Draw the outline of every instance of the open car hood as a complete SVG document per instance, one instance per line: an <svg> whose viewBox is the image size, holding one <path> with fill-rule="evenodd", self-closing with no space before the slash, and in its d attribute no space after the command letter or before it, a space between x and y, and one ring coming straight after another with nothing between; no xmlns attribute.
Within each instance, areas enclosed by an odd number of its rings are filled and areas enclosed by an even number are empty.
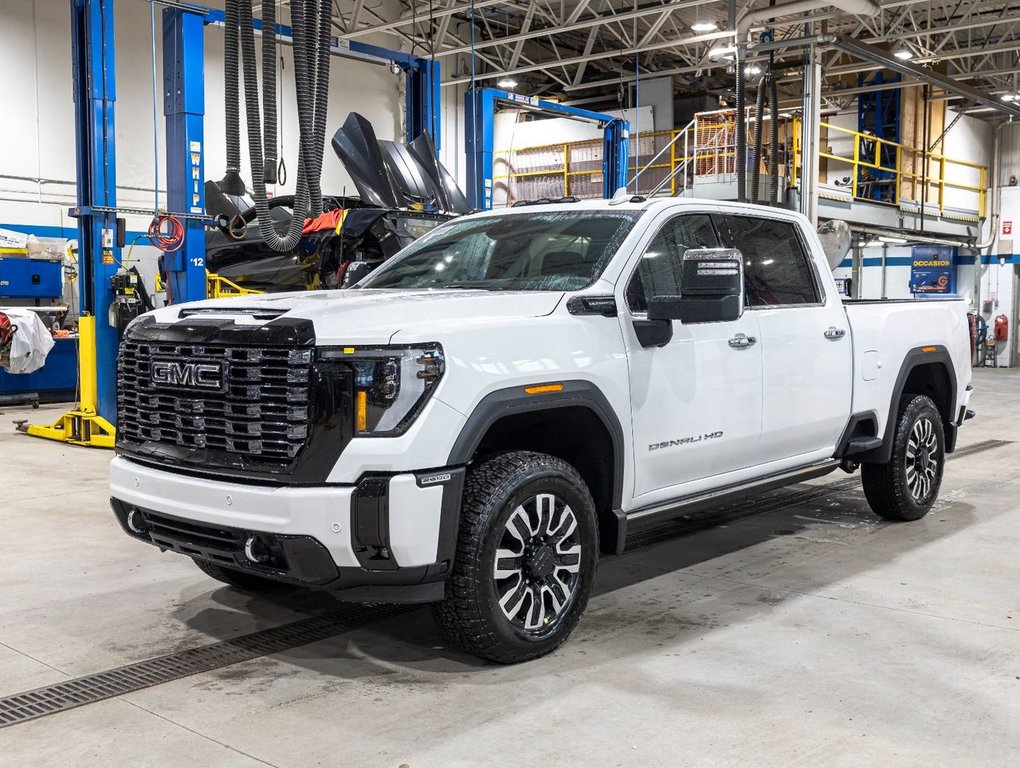
<svg viewBox="0 0 1020 768"><path fill-rule="evenodd" d="M378 139L370 122L359 114L352 112L333 136L331 143L335 152L351 176L362 199L382 207L406 208L412 206L421 206L445 212L462 214L471 212L471 206L453 178L437 159L435 145L428 133L423 133L408 145Z"/></svg>

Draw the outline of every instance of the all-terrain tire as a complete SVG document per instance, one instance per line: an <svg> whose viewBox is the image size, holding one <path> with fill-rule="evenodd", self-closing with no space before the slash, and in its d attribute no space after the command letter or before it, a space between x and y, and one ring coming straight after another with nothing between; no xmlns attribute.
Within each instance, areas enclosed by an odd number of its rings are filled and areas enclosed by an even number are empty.
<svg viewBox="0 0 1020 768"><path fill-rule="evenodd" d="M945 462L945 439L941 415L932 400L925 395L904 395L899 405L891 458L887 464L862 464L862 479L864 491L870 507L878 516L891 521L916 521L925 516L937 498L942 479Z"/></svg>
<svg viewBox="0 0 1020 768"><path fill-rule="evenodd" d="M465 482L458 542L452 573L446 585L446 598L434 607L437 622L457 645L477 656L501 663L518 663L552 652L568 638L585 610L590 595L598 561L598 534L595 507L589 490L576 469L558 458L536 452L514 451L491 456L470 470Z"/></svg>
<svg viewBox="0 0 1020 768"><path fill-rule="evenodd" d="M224 567L204 560L194 559L196 566L206 574L216 580L245 591L257 592L281 589L283 585L276 581L251 574L242 571Z"/></svg>

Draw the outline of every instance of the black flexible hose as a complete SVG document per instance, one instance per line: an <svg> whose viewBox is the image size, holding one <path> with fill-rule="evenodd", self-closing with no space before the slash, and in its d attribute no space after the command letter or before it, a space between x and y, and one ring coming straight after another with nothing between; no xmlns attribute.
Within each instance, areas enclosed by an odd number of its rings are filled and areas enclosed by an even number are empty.
<svg viewBox="0 0 1020 768"><path fill-rule="evenodd" d="M778 89L777 81L770 71L767 76L769 83L770 114L771 118L769 145L770 171L768 189L769 204L773 206L778 205L779 178L779 122Z"/></svg>
<svg viewBox="0 0 1020 768"><path fill-rule="evenodd" d="M277 155L278 139L278 125L276 96L277 92L276 25L276 15L275 0L266 0L262 5L262 43L264 150L265 155L264 170L264 177L267 184L276 184L278 159Z"/></svg>
<svg viewBox="0 0 1020 768"><path fill-rule="evenodd" d="M311 148L313 163L308 170L309 180L310 206L313 216L319 216L323 210L323 204L320 183L324 154L331 58L330 49L333 4L331 0L319 0L318 39L315 54L317 61L317 73L315 95L315 117Z"/></svg>
<svg viewBox="0 0 1020 768"><path fill-rule="evenodd" d="M226 0L225 7L224 52L224 82L226 165L227 175L240 172L240 125L239 102L238 13L238 0Z"/></svg>
<svg viewBox="0 0 1020 768"><path fill-rule="evenodd" d="M252 174L252 185L259 230L268 248L280 252L292 250L299 243L308 209L308 195L306 175L304 171L304 159L299 148L299 158L293 212L286 235L282 237L277 233L270 218L266 187L255 47L251 0L242 0L239 5L239 14L249 151ZM295 59L298 58L299 40L295 35ZM301 110L302 91L298 88L299 114ZM294 67L297 76L298 67Z"/></svg>
<svg viewBox="0 0 1020 768"><path fill-rule="evenodd" d="M752 173L750 201L755 204L759 202L760 194L760 170L762 155L762 134L766 92L766 74L758 83L756 103L752 157Z"/></svg>
<svg viewBox="0 0 1020 768"><path fill-rule="evenodd" d="M736 59L736 82L735 86L736 94L735 114L736 124L736 139L735 158L737 182L737 200L744 203L747 199L746 192L746 135L745 112L745 85L743 69L744 65L742 53L739 47Z"/></svg>

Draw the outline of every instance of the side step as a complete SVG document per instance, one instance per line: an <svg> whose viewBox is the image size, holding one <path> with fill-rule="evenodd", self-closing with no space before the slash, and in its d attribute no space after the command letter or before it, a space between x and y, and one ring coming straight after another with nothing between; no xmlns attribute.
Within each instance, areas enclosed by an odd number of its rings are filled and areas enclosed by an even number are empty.
<svg viewBox="0 0 1020 768"><path fill-rule="evenodd" d="M831 459L826 461L763 477L739 484L711 490L662 504L633 511L628 514L616 510L615 542L604 542L609 551L621 554L628 533L674 518L682 514L717 507L736 500L828 474L839 467L839 460Z"/></svg>
<svg viewBox="0 0 1020 768"><path fill-rule="evenodd" d="M859 454L881 447L883 441L881 437L875 436L858 436L849 440L843 455L848 456Z"/></svg>

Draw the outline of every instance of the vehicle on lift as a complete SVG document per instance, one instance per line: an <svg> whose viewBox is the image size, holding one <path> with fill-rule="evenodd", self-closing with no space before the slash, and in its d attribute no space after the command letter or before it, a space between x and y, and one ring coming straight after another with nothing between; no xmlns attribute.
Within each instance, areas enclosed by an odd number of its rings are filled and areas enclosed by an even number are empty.
<svg viewBox="0 0 1020 768"><path fill-rule="evenodd" d="M328 197L323 200L326 214L336 212L336 225L308 232L291 251L281 252L270 249L259 231L254 205L241 214L244 224L244 235L236 238L225 228L209 229L206 234L207 269L247 289L268 292L347 287L416 239L452 217L446 214L382 208L363 205L358 197ZM293 195L274 197L268 204L273 227L281 236L286 232L293 213Z"/></svg>
<svg viewBox="0 0 1020 768"><path fill-rule="evenodd" d="M125 531L136 539L192 557L203 572L242 589L261 589L282 582L336 590L342 600L436 602L439 622L460 646L487 659L514 663L549 652L567 639L588 603L600 554L622 552L629 533L670 518L843 468L862 468L865 495L873 511L887 520L918 520L933 506L972 391L966 306L959 300L844 301L839 296L818 235L801 215L776 208L689 199L624 198L520 207L458 218L417 241L349 290L296 293L170 306L142 316L127 329L119 358L117 454L111 465L111 504Z"/></svg>

